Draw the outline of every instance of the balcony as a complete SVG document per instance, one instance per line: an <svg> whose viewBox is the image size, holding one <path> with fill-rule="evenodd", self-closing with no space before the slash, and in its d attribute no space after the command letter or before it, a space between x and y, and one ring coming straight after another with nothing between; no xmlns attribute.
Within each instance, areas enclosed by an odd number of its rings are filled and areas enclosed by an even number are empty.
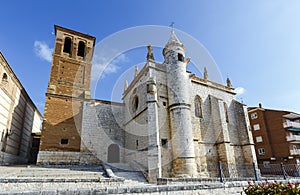
<svg viewBox="0 0 300 195"><path fill-rule="evenodd" d="M283 126L284 128L299 129L300 132L300 123L298 122L289 121L285 121L283 124ZM291 129L287 129L289 130Z"/></svg>
<svg viewBox="0 0 300 195"><path fill-rule="evenodd" d="M290 155L300 155L300 149L298 150L290 150Z"/></svg>
<svg viewBox="0 0 300 195"><path fill-rule="evenodd" d="M291 135L286 137L287 141L287 142L296 143L300 143L300 135Z"/></svg>

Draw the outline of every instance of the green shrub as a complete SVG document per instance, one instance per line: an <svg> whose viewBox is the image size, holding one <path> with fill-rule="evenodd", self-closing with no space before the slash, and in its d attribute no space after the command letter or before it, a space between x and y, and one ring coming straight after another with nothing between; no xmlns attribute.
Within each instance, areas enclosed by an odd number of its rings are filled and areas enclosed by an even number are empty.
<svg viewBox="0 0 300 195"><path fill-rule="evenodd" d="M249 182L247 188L242 190L248 195L300 195L300 183L292 183L288 182L287 184L281 183L283 182L277 183L276 181L271 183L266 180L267 181L257 184Z"/></svg>

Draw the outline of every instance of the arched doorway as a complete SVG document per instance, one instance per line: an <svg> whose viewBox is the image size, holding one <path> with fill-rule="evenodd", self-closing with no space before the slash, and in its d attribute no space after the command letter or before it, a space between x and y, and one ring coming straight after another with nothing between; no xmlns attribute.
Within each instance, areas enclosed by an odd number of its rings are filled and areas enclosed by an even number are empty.
<svg viewBox="0 0 300 195"><path fill-rule="evenodd" d="M108 157L107 159L108 163L119 163L120 161L120 153L119 149L120 150L118 145L116 144L111 144L108 148Z"/></svg>

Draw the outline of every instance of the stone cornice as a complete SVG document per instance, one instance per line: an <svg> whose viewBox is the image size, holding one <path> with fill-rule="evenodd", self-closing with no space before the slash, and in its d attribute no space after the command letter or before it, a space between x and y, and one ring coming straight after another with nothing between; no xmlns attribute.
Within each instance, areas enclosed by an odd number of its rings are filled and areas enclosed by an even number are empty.
<svg viewBox="0 0 300 195"><path fill-rule="evenodd" d="M234 93L234 88L230 88L221 84L213 82L214 81L206 80L205 79L195 76L197 75L192 74L191 76L190 74L190 78L192 82L196 83L210 87L215 88L220 90L225 91L234 95L236 95L235 91Z"/></svg>

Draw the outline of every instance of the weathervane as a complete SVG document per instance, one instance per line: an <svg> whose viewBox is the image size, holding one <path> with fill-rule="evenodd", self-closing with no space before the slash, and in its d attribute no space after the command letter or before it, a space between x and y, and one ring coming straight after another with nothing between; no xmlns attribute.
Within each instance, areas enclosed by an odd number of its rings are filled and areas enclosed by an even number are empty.
<svg viewBox="0 0 300 195"><path fill-rule="evenodd" d="M172 29L173 32L174 30L174 26L175 22L171 22L171 24L169 25Z"/></svg>

